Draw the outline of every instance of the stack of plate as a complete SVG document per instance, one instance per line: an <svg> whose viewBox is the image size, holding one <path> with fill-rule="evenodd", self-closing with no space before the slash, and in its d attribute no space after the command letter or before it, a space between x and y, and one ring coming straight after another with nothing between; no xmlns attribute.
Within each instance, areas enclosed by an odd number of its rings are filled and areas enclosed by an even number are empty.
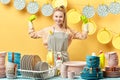
<svg viewBox="0 0 120 80"><path fill-rule="evenodd" d="M5 76L5 60L6 52L0 52L0 78L6 77Z"/></svg>
<svg viewBox="0 0 120 80"><path fill-rule="evenodd" d="M18 65L18 69L20 69L20 62L21 54L18 52L8 52L8 62L12 62ZM20 75L20 71L16 72L19 74L17 75Z"/></svg>
<svg viewBox="0 0 120 80"><path fill-rule="evenodd" d="M120 71L120 67L119 66L115 67L111 67L107 66L106 68L105 66L105 71Z"/></svg>
<svg viewBox="0 0 120 80"><path fill-rule="evenodd" d="M34 70L36 64L40 61L41 61L40 57L36 55L24 55L21 60L21 70L32 70L30 71ZM31 72L21 72L22 76L27 77L34 77L34 74Z"/></svg>
<svg viewBox="0 0 120 80"><path fill-rule="evenodd" d="M103 75L104 77L113 78L119 78L120 76L120 72L118 71L103 71Z"/></svg>

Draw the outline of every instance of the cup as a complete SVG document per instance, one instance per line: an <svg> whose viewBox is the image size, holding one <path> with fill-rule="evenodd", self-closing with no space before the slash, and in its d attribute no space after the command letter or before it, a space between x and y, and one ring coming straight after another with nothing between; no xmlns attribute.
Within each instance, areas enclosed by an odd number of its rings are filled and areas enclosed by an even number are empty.
<svg viewBox="0 0 120 80"><path fill-rule="evenodd" d="M62 79L63 78L67 78L67 71L62 71L61 74Z"/></svg>
<svg viewBox="0 0 120 80"><path fill-rule="evenodd" d="M68 78L70 79L74 79L75 74L76 73L71 71L69 72L68 73Z"/></svg>
<svg viewBox="0 0 120 80"><path fill-rule="evenodd" d="M60 67L61 73L63 71L67 71L67 66L63 64L61 64L61 69Z"/></svg>
<svg viewBox="0 0 120 80"><path fill-rule="evenodd" d="M9 61L6 67L6 76L7 78L12 79L17 77L17 64L10 62Z"/></svg>

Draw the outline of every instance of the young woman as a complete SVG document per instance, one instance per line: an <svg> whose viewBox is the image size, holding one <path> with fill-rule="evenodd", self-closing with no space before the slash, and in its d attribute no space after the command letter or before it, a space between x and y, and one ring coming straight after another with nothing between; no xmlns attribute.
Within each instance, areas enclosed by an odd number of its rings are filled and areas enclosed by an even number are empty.
<svg viewBox="0 0 120 80"><path fill-rule="evenodd" d="M83 29L81 33L76 31L74 31L67 26L66 14L65 10L63 6L58 7L60 8L55 8L54 11L53 15L53 19L55 22L55 24L53 25L43 29L39 31L34 31L33 24L32 26L32 21L29 21L29 33L32 39L33 38L42 38L43 40L43 42L45 46L45 47L49 50L47 51L52 50L54 54L54 63L57 59L57 52L61 53L63 61L64 62L69 60L69 57L67 51L68 47L73 39L78 39L82 40L87 38L88 32L88 24L86 24L84 30Z"/></svg>

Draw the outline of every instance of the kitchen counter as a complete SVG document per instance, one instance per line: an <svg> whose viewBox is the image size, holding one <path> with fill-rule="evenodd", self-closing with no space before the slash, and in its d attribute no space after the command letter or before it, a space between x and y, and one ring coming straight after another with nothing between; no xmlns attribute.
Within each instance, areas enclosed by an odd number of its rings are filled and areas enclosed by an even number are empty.
<svg viewBox="0 0 120 80"><path fill-rule="evenodd" d="M4 78L0 78L0 80L36 80L34 78L28 79L30 78L24 78L20 76L19 76L15 79L10 79ZM69 80L71 79L65 78L64 79L59 76L58 77L54 77L46 80ZM99 79L102 80L120 80L120 78L105 78L103 79ZM83 80L85 79L81 79L81 77L75 77L75 79L73 80Z"/></svg>

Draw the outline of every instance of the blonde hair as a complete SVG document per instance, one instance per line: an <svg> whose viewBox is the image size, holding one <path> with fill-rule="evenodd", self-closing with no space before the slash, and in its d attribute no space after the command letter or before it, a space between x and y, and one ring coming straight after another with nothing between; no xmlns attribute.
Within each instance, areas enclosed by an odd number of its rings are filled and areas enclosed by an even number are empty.
<svg viewBox="0 0 120 80"><path fill-rule="evenodd" d="M61 7L57 7L55 8L53 13L54 15L54 12L59 11L63 12L64 16L64 20L63 25L66 29L67 27L67 20L66 11L64 6L59 6Z"/></svg>

